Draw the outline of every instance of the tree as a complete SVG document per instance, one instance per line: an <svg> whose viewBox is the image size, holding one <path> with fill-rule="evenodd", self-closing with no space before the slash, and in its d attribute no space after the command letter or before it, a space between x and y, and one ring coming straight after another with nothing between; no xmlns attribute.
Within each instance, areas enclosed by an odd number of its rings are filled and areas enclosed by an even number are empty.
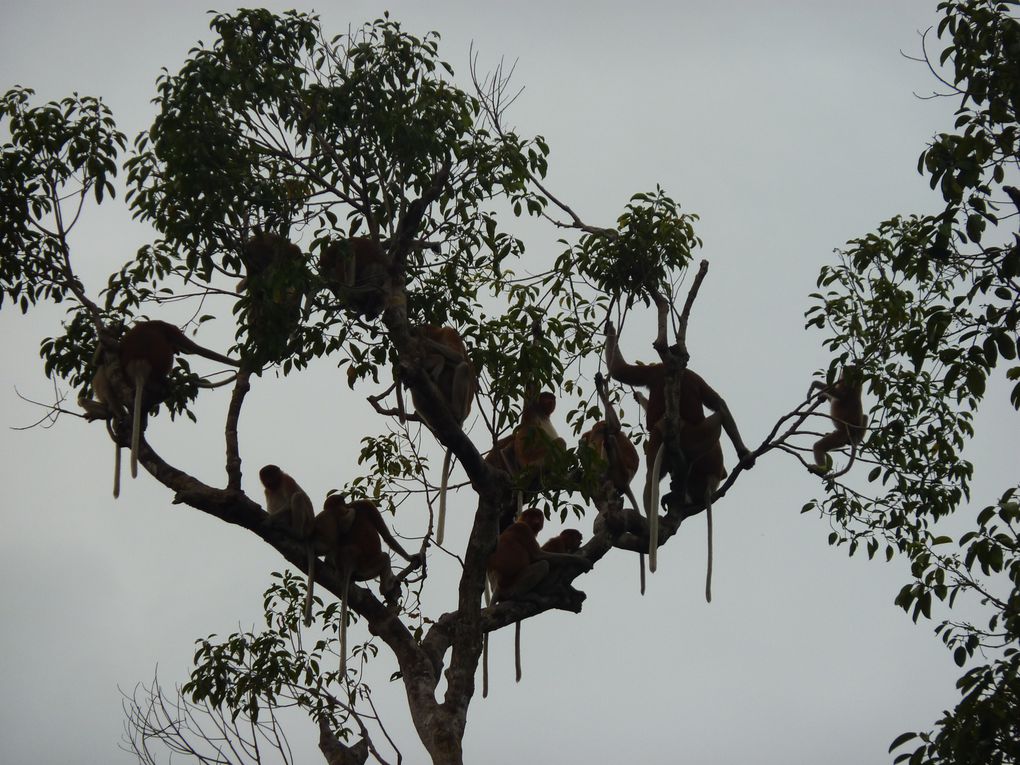
<svg viewBox="0 0 1020 765"><path fill-rule="evenodd" d="M12 139L4 149L2 237L13 246L3 262L4 295L24 312L43 299L70 303L64 334L42 343L47 373L72 384L89 419L105 422L118 451L129 446L133 401L186 414L205 383L181 360L166 380L134 378L123 327L146 307L183 299L199 303L189 324L199 326L233 310L240 369L225 382L234 386L225 421L227 485L219 489L171 464L143 439L140 463L183 504L253 532L304 571L306 541L271 521L243 490L239 421L248 391L273 369L286 377L323 355L338 358L352 389L393 369L395 384L373 399L388 431L361 439L365 474L343 486L343 495L368 498L390 510L422 502L431 509L419 552L396 579L412 589L404 597L351 585L350 605L394 655L419 735L435 762L457 762L485 634L555 608L578 612L585 597L570 582L613 549L647 550L648 528L641 514L598 478L605 464L590 451L547 444L541 475L521 464L511 471L481 456L515 425L542 387L561 389L573 398L567 419L576 434L600 416L602 403L580 383L579 369L602 355L597 331L609 310L621 321L636 301L660 306L660 356L675 360L666 392L684 375L686 323L705 263L680 315L676 307L680 278L698 244L690 217L660 190L635 196L614 229L590 227L542 186L548 149L541 137L524 140L503 125L509 82L500 70L471 96L445 82L434 34L416 39L386 17L352 34L329 41L313 16L246 11L213 18L216 43L196 49L179 73L159 80L159 112L150 130L137 138L127 168L131 209L161 236L109 280L100 305L75 275L69 236L87 199L106 200L125 140L102 101L84 96L35 107L30 89L8 91L1 110ZM277 704L282 682L305 678L297 703L339 731L352 717L359 722L359 676L327 670L322 661L333 640L287 651L281 641L298 630L301 588L289 578L266 596L286 605L265 633L202 641L188 693L194 703L228 707L257 722L259 709ZM437 618L425 616L415 604L426 577L417 571L432 540L433 483L429 482L421 430L399 402L401 386L412 392L417 418L462 465L479 500L465 549L457 608ZM581 514L587 497L605 519L581 554L561 556L535 592L481 609L486 562L524 495L549 515ZM471 362L482 372L482 412L490 437L480 445L468 439L430 364L425 325L454 326L471 344ZM560 215L562 227L584 233L541 274L521 277L510 269L523 244L499 228L500 202L519 215ZM663 544L701 504L686 504L684 457L673 448L665 460L673 480L658 538ZM386 287L366 277L354 243L376 242ZM338 570L318 571L318 582L337 595L347 589ZM672 312L681 345L667 348L666 325ZM290 249L285 241L303 234L312 258ZM336 630L339 612L333 603L317 614ZM666 436L680 431L677 411L667 409ZM530 450L547 435L538 432L516 437ZM366 306L358 295L375 290L380 305ZM340 702L324 688L335 681L345 690Z"/></svg>
<svg viewBox="0 0 1020 765"><path fill-rule="evenodd" d="M191 224L192 216L181 216L179 205L190 205L195 217L200 217L209 209L207 204L199 204L206 201L200 193L195 193L207 183L212 188L234 192L235 188L243 190L238 200L234 200L237 204L237 208L244 212L250 204L262 212L258 219L275 222L286 217L288 212L288 204L292 202L291 195L296 191L290 183L294 180L287 176L286 170L279 168L271 151L264 153L260 158L268 168L263 175L256 173L246 173L244 168L246 159L243 142L235 141L236 137L241 134L236 131L236 126L229 115L214 111L218 104L211 104L200 104L198 108L193 108L188 111L189 116L203 113L202 109L208 107L213 110L204 114L208 121L200 126L196 125L185 125L186 129L191 130L191 140L182 139L178 146L165 146L153 151L158 161L166 162L165 155L160 152L167 152L172 155L175 150L187 154L196 147L217 146L217 152L208 152L218 157L226 156L238 159L238 163L228 162L226 168L217 167L217 176L210 179L200 179L201 183L196 186L186 186L194 180L190 175L183 181L183 186L174 190L179 196L168 203L164 197L163 202L156 198L158 194L147 202L141 201L145 190L140 191L134 201L137 209L142 209L146 203L158 210L161 203L166 202L162 208L163 214L151 213L154 223L162 220L167 226L182 225L187 229ZM140 266L140 273L148 275L149 271L155 272L161 268L159 275L173 273L175 263L184 263L185 272L191 277L193 273L203 276L204 259L211 259L218 264L218 257L233 253L240 259L239 247L245 243L245 236L237 236L236 226L232 220L224 227L231 231L225 234L221 232L212 232L217 224L214 215L193 231L167 231L159 230L164 238L153 250L143 255L139 262L145 264ZM574 251L573 257L582 261L586 257L594 266L594 275L598 275L600 271L604 274L609 272L609 267L620 261L613 257L613 249L620 250L620 240L626 241L626 237L615 236L587 225L590 231L586 232L589 236L582 239L578 248ZM631 215L627 222L633 222L637 231L630 233L640 242L640 225L644 222L643 218L649 215L648 208L652 207L652 215L656 212L656 205L665 212L663 219L668 222L675 222L677 218L675 209L670 209L668 199L658 195L653 195L646 198L635 199L630 211ZM529 164L526 158L523 163L523 167L530 168L530 176L513 172L520 169L520 165L508 169L501 165L500 169L506 170L508 177L515 177L526 189L516 191L520 195L516 200L522 202L522 209L526 209L529 202L543 204L540 199L544 197L550 199L538 187L534 187L527 183L541 182L541 173L539 167ZM586 352L594 356L598 350L595 343L590 341L585 345L579 341L587 335L585 326L575 330L567 321L563 326L557 329L559 335L553 335L553 340L548 342L548 348L541 343L538 350L543 351L551 349L560 350L560 339L567 338L578 341L578 346L575 350L580 357ZM503 335L496 335L501 351L506 352L502 342L508 338L516 341L516 345L509 346L516 351L519 345L521 352L527 344L523 340L529 337L527 331L530 325L525 311L521 311L517 321L494 322L497 329L502 329L504 324L510 324ZM513 407L519 406L519 396L514 395L523 387L525 380L494 373L493 377L497 380L499 385L506 385L508 395L504 397L507 401L505 411ZM115 287L114 295L120 294L121 305L117 305L115 299L112 304L125 308L135 308L130 298L123 297L132 295L135 284L128 278L121 278ZM378 362L379 357L368 360L363 352L360 357L356 356L348 363L348 368L356 368L353 377L357 378L359 374L370 374L370 368L375 365L367 362L372 361ZM410 193L401 188L395 194L391 194L391 199L402 199L406 202L412 202L417 199L422 199L421 192L430 186L419 179L422 188L413 188ZM280 547L296 565L303 559L300 550L287 545L288 539L271 539L272 543ZM283 366L290 368L300 368L303 361L299 357L308 347L304 344L298 343L299 349L297 353L283 362ZM278 84L276 80L254 81L269 92L274 90L268 85L276 85L285 81L290 82L291 75L284 71ZM515 145L512 140L504 158L521 160L521 147L527 144ZM499 135L499 131L494 131L496 137L491 144L484 145L481 149L490 149L495 146L506 150L505 135ZM470 224L455 220L453 226L457 237L464 237L464 228L470 232ZM496 248L487 242L489 249L493 254L490 260L494 263L498 260L497 253L499 247L508 242L506 239L498 240ZM246 358L257 358L265 349L250 346L246 349ZM384 450L378 449L370 455L376 459L376 464L383 462L390 458L391 453L378 454ZM508 286L503 288L507 291L501 294L507 296L511 309L507 311L507 315L513 315L512 310L515 306L509 296L516 295ZM390 218L388 231L398 231L400 217ZM580 221L569 216L569 211L561 208L561 212L568 214L563 220L569 225L578 225ZM344 317L337 314L335 326L341 326L337 330L338 339L345 329L340 325L344 324ZM502 261L503 271L498 274L494 265L493 274L498 278L508 271L511 261ZM426 301L422 300L420 304L430 310L436 310L438 301L434 300ZM553 497L552 502L564 502L559 506L569 508L570 499L566 497ZM207 236L217 244L212 248L203 248L203 236ZM442 159L438 156L434 156L435 162L428 166L429 171L435 170L437 165L442 168ZM181 391L185 393L194 393L194 389L188 390L188 380L181 380L185 385L184 389L175 387L174 391ZM585 391L571 392L571 397L583 402ZM145 161L139 161L133 166L138 172L145 173ZM474 319L473 315L463 317L464 324L458 323L458 326L464 325L471 326ZM224 245L220 247L220 242L231 242L226 234L234 235L233 249ZM323 349L323 353L338 350L344 342L339 340L334 346L328 349ZM581 292L580 296L571 294L568 299L582 301L589 298ZM534 372L541 375L545 370L540 359ZM261 526L261 516L255 516L255 508L250 508L252 521L257 517ZM645 347L635 351L641 355L650 351ZM292 602L298 594L297 588L291 588L295 591L290 595ZM491 111L491 116L499 116L500 112L498 108ZM185 480L180 475L174 474L170 476L176 480ZM197 265L189 265L187 261L193 256ZM84 384L88 375L82 375L78 380ZM336 591L336 582L325 582ZM80 367L84 368L86 353L80 361ZM456 301L452 301L451 314L456 310ZM146 294L137 296L139 301L150 296ZM201 73L209 74L215 86L215 79L210 71ZM514 198L514 191L507 192L512 202ZM340 226L344 234L348 233L347 226ZM482 238L490 234L479 229ZM430 257L427 252L418 253L424 258ZM486 261L482 261L479 268L486 269ZM373 494L374 487L369 484L369 494ZM526 306L528 298L521 298L521 302ZM138 181L133 179L133 186L138 189ZM231 89L223 88L223 92L234 93ZM208 163L198 163L203 167L209 167ZM193 489L192 483L187 485L186 489ZM144 145L138 156L145 153ZM445 301L446 295L437 290ZM247 310L249 306L242 306L241 311ZM35 284L35 276L28 283ZM546 359L554 367L556 362ZM597 311L595 315L601 318L602 314ZM472 334L472 340L477 342L477 338ZM576 330L576 338L570 334ZM211 495L205 498L212 502ZM539 155L544 154L540 146ZM386 113L375 116L385 117ZM142 186L147 185L142 178ZM306 193L298 189L298 194ZM316 274L308 274L311 279ZM483 335L479 329L477 336ZM240 341L245 342L246 338L242 337ZM300 288L301 278L297 281ZM334 227L331 221L328 227ZM373 340L369 332L369 341ZM363 482L357 486L366 486ZM194 96L199 91L192 91ZM440 441L444 440L441 432ZM219 648L214 646L210 644L210 648ZM223 171L220 178L219 170ZM494 327L486 326L487 330ZM210 86L209 91L215 91ZM239 173L232 176L232 172ZM229 203L225 207L232 207ZM470 241L470 234L466 237ZM514 245L510 244L511 250ZM425 237L420 238L427 241ZM531 350L531 346L526 347ZM500 411L497 406L496 411ZM387 486L389 490L389 480Z"/></svg>
<svg viewBox="0 0 1020 765"><path fill-rule="evenodd" d="M939 134L920 156L918 166L946 203L937 215L898 216L882 223L876 232L851 241L834 266L823 267L809 324L830 330L828 345L842 363L855 363L865 370L870 390L877 398L868 445L873 491L862 492L836 482L827 482L825 497L804 507L818 510L835 525L829 543L891 557L897 551L909 556L914 581L903 588L895 601L914 618L931 618L933 602L975 598L986 612L987 627L950 617L935 628L961 667L977 659L957 683L964 698L896 762L1000 763L1020 760L1020 650L1020 512L1014 484L984 507L953 550L950 537L940 533L938 523L970 503L974 466L963 457L989 378L1000 362L1008 363L1012 407L1020 408L1019 334L1020 240L1015 224L1020 215L1020 191L1007 184L1018 165L1020 86L1020 22L1012 15L1016 2L941 2L942 19L935 34L947 43L937 56L924 56L949 97L959 98L954 132ZM904 746L919 735L908 732L894 742L892 749Z"/></svg>

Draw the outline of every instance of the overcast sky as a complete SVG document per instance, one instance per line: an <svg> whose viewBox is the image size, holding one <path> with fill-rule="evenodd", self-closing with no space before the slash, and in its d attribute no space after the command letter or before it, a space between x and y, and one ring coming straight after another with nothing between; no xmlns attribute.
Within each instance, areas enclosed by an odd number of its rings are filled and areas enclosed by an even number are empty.
<svg viewBox="0 0 1020 765"><path fill-rule="evenodd" d="M551 145L549 186L590 224L611 225L631 194L661 185L699 220L710 270L689 329L690 365L725 396L750 447L758 445L776 419L799 403L815 371L828 364L820 333L802 329L818 270L844 242L894 214L932 210L938 202L916 171L917 156L934 132L950 128L952 103L917 99L934 85L926 68L900 54L920 52L920 31L935 23L934 2L591 2L534 3L333 3L320 10L326 32L341 33L389 10L411 32L441 31L441 53L465 88L472 40L483 70L516 59L515 83L526 88L508 118L524 134L542 133ZM513 683L512 629L493 636L491 697L473 700L464 750L467 762L857 763L890 761L886 747L899 732L926 727L955 702L958 670L927 622L915 626L891 601L910 575L904 560L872 564L826 546L827 522L799 512L821 485L790 457L772 452L716 506L714 600L704 603L705 536L703 515L691 520L663 551L645 597L639 597L635 556L616 553L576 583L589 594L582 614L547 613L524 624L524 681ZM110 497L113 450L100 425L65 417L53 429L12 430L38 420L41 410L18 398L53 399L38 356L38 341L57 332L62 311L46 306L26 317L6 309L0 322L7 361L0 370L0 435L8 493L0 509L0 761L10 763L132 762L116 748L123 728L119 693L151 678L157 665L165 686L186 680L195 639L259 623L263 591L283 559L254 536L180 505L147 474L126 482L119 502ZM164 66L175 72L196 40L210 40L206 2L145 3L0 2L0 86L27 85L49 100L76 91L103 97L130 138L150 123L155 80ZM363 399L375 389L348 390L342 375L325 362L303 376L257 382L241 423L246 491L258 497L256 468L269 461L292 467L313 499L353 476L357 446L350 434L378 430ZM148 437L168 460L214 484L223 482L222 424L228 393L202 395L198 425L157 417ZM92 212L77 230L75 258L92 294L151 234L131 220L120 197ZM1017 415L1004 403L1002 384L990 388L998 400L978 417L976 507L990 503L1015 472ZM385 653L376 663L375 700L407 763L425 759ZM559 252L557 230L512 219L537 264ZM455 570L437 553L428 600L433 617L452 604ZM299 762L315 762L316 729L300 718L287 728ZM636 320L622 337L628 359L651 357ZM463 501L450 514L447 537L464 544L470 521ZM421 533L420 518L411 512L394 523L405 534ZM591 517L574 524L589 533Z"/></svg>

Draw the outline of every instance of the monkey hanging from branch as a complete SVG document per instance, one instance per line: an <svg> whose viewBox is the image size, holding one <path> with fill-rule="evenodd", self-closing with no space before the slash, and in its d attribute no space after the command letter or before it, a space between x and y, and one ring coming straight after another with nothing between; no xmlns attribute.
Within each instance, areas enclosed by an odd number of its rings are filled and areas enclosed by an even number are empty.
<svg viewBox="0 0 1020 765"><path fill-rule="evenodd" d="M857 449L865 434L869 418L863 411L861 373L857 367L849 365L844 367L838 380L830 384L816 380L811 383L806 397L823 396L830 401L830 417L835 429L818 440L813 447L814 462L808 469L815 473L833 478L848 472L856 457ZM831 459L828 455L829 451L850 445L850 457L847 465L837 473L831 473Z"/></svg>

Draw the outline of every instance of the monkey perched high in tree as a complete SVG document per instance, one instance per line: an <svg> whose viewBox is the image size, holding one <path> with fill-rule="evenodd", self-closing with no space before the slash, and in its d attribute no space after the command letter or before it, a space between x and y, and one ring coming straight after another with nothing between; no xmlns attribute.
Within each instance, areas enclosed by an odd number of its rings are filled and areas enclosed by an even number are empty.
<svg viewBox="0 0 1020 765"><path fill-rule="evenodd" d="M720 443L721 432L725 431L742 462L748 465L753 464L753 455L743 442L731 413L724 399L691 369L685 369L680 376L677 393L679 426L678 442L687 468L686 485L687 502L704 503L710 525L712 496L727 475ZM649 524L649 569L654 572L656 567L658 504L658 485L664 474L662 470L665 433L667 371L663 363L629 365L619 351L616 330L612 322L608 322L606 332L606 361L609 374L614 379L627 385L649 388L646 413L648 439L645 444L646 478L644 501ZM706 598L711 601L711 533L709 539L709 572L706 587ZM704 411L706 407L712 411L712 415L706 416Z"/></svg>

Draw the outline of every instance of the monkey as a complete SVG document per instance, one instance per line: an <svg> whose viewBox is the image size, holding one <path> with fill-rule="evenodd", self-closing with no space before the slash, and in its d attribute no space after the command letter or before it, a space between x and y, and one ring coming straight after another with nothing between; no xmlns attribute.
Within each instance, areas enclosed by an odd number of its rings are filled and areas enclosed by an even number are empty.
<svg viewBox="0 0 1020 765"><path fill-rule="evenodd" d="M346 628L348 613L348 594L350 582L380 578L380 591L387 597L399 588L390 566L390 556L382 550L381 540L411 564L421 565L421 554L409 555L390 532L375 504L368 500L356 500L348 503L342 493L332 493L326 497L322 511L315 517L312 538L315 554L323 554L332 562L342 580L339 646L341 675L346 676ZM307 590L310 594L313 587L313 576L310 568Z"/></svg>
<svg viewBox="0 0 1020 765"><path fill-rule="evenodd" d="M720 443L721 432L725 431L731 441L742 464L750 468L754 462L754 455L744 444L726 402L694 370L685 369L680 376L678 396L680 428L679 443L687 468L686 492L689 502L704 502L708 527L708 571L706 579L706 600L711 603L712 538L711 533L711 498L727 474ZM626 362L619 350L617 334L612 322L607 322L606 362L610 377L624 384L649 388L646 421L649 437L645 445L647 476L644 499L649 521L649 570L655 572L658 541L658 484L662 477L666 404L666 369L663 363L631 365ZM703 414L705 406L714 413L707 417Z"/></svg>
<svg viewBox="0 0 1020 765"><path fill-rule="evenodd" d="M523 476L527 487L537 489L541 487L541 475L544 468L566 449L566 443L557 433L550 419L556 405L555 394L544 390L536 396L530 395L522 411L519 422L510 435L498 440L491 451L486 455L485 460L492 467L508 471L513 476ZM523 489L518 494L518 516L522 510L523 500ZM509 520L501 520L501 530L507 527Z"/></svg>
<svg viewBox="0 0 1020 765"><path fill-rule="evenodd" d="M451 415L459 425L463 424L470 412L477 385L477 376L462 338L456 329L447 326L441 327L428 324L420 326L419 331L425 351L423 369L436 386L447 405ZM452 454L448 448L444 457L440 487L436 543L442 546L444 537L448 481L451 472ZM416 410L428 426L427 419L422 415L417 395L412 388L411 394Z"/></svg>
<svg viewBox="0 0 1020 765"><path fill-rule="evenodd" d="M312 592L314 573L315 553L311 538L314 529L315 511L309 496L292 477L277 466L270 464L261 468L259 476L264 488L270 525L285 527L299 540L307 544L308 584L304 606L304 625L311 626Z"/></svg>
<svg viewBox="0 0 1020 765"><path fill-rule="evenodd" d="M293 333L300 323L303 291L299 285L304 267L304 256L300 248L281 235L255 229L255 234L244 245L240 256L247 273L238 285L238 291L246 290L251 298L247 309L246 326L249 340L254 346L258 360L277 362L287 355Z"/></svg>
<svg viewBox="0 0 1020 765"><path fill-rule="evenodd" d="M367 237L351 237L333 242L322 253L319 260L319 272L329 288L345 307L357 316L373 319L380 315L393 301L395 291L392 278L393 262L378 241Z"/></svg>
<svg viewBox="0 0 1020 765"><path fill-rule="evenodd" d="M519 519L506 528L500 535L496 547L487 562L487 575L492 583L492 603L518 598L533 590L549 574L551 562L560 561L579 564L587 571L592 565L585 557L570 553L562 553L541 549L537 542L537 536L544 526L544 514L536 508L524 510ZM515 655L516 681L521 681L520 645L520 621L515 626ZM488 673L487 666L483 666L483 686ZM486 634L483 647L486 658L488 637ZM487 688L483 688L483 697L487 696Z"/></svg>
<svg viewBox="0 0 1020 765"><path fill-rule="evenodd" d="M603 420L598 422L587 432L581 435L581 443L592 449L601 461L606 463L605 477L620 493L629 497L635 508L640 509L630 489L630 483L638 471L640 460L637 450L631 441L619 429L619 424L612 426ZM615 459L610 460L608 449L615 449Z"/></svg>
<svg viewBox="0 0 1020 765"><path fill-rule="evenodd" d="M604 478L609 481L617 491L629 498L635 510L641 509L629 485L637 473L640 463L640 458L636 448L627 436L622 433L616 413L607 402L607 411L615 424L611 424L604 420L597 422L591 430L581 436L581 443L594 451L599 459L606 464ZM640 593L645 594L645 574L644 553L639 553Z"/></svg>
<svg viewBox="0 0 1020 765"><path fill-rule="evenodd" d="M608 387L602 373L596 373L594 380L607 419L598 422L591 430L581 436L581 443L594 451L599 459L606 463L605 479L609 481L618 492L630 499L633 507L637 512L640 508L630 488L630 484L638 471L640 460L637 450L627 436L623 434L616 410L609 398ZM644 554L639 552L640 594L645 595L646 581Z"/></svg>
<svg viewBox="0 0 1020 765"><path fill-rule="evenodd" d="M555 553L575 553L581 546L583 539L581 532L575 529L569 528L561 531L559 535L552 537L541 546L542 551Z"/></svg>
<svg viewBox="0 0 1020 765"><path fill-rule="evenodd" d="M827 456L829 451L848 445L852 448L847 469L853 464L858 446L863 438L869 420L863 411L862 394L862 385L857 368L848 366L843 369L839 380L829 385L816 380L812 382L808 392L809 399L817 388L830 402L830 417L835 429L818 440L813 447L814 464L809 466L809 470L819 475L825 475L831 469L831 459Z"/></svg>
<svg viewBox="0 0 1020 765"><path fill-rule="evenodd" d="M190 339L177 327L164 321L151 320L137 323L125 332L119 342L119 360L122 371L134 387L134 401L131 452L131 476L137 478L137 461L143 413L165 398L167 378L172 367L175 354L179 352L198 355L233 366L238 366L239 362L198 345Z"/></svg>

